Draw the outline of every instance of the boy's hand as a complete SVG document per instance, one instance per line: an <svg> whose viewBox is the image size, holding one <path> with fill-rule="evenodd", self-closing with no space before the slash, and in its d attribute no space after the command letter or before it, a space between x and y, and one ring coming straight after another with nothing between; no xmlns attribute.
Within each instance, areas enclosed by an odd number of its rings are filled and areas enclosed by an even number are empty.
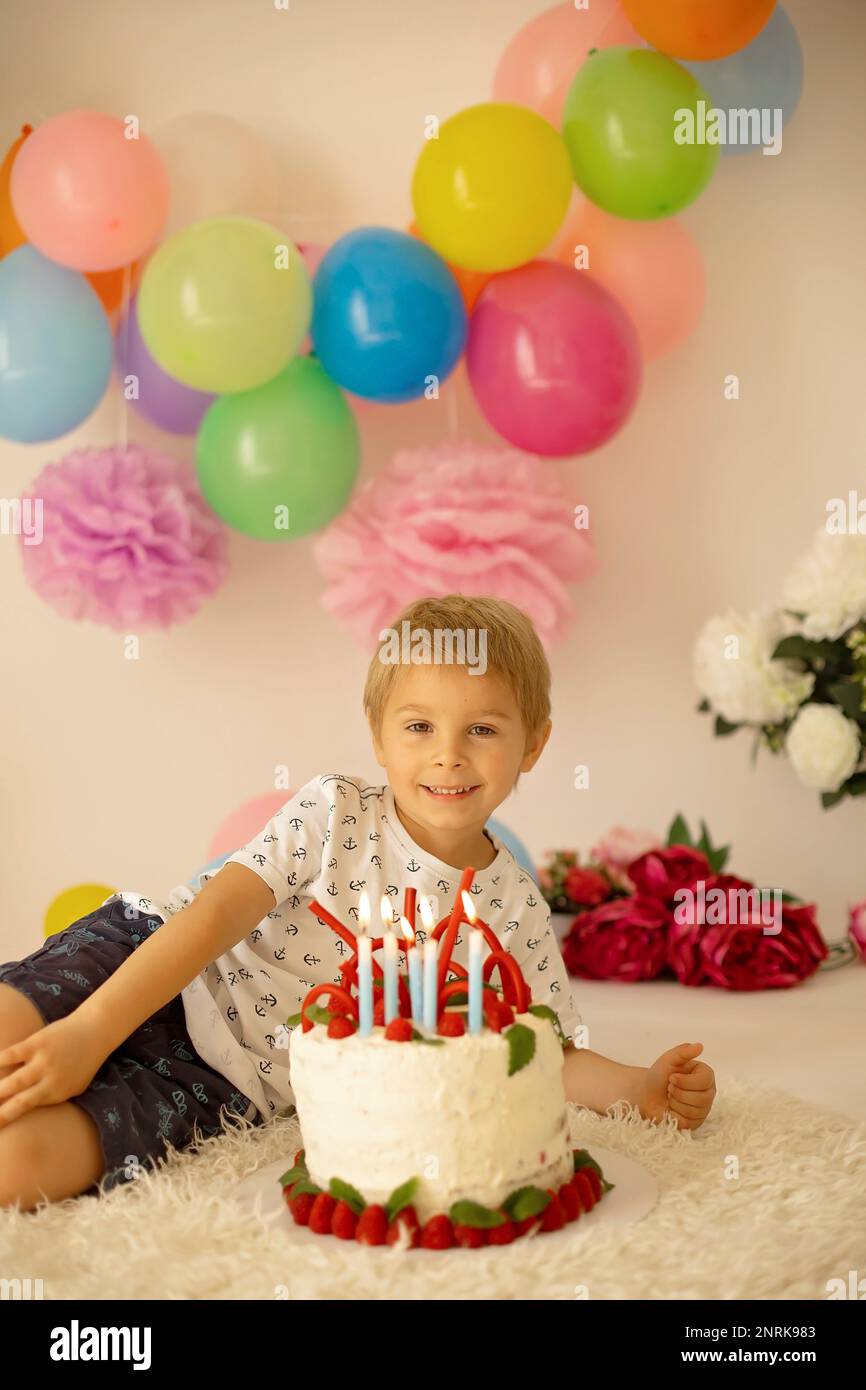
<svg viewBox="0 0 866 1390"><path fill-rule="evenodd" d="M663 1118L668 1110L675 1115L679 1129L694 1129L700 1126L710 1111L716 1092L714 1073L708 1065L695 1059L704 1046L700 1043L677 1045L663 1054L647 1069L638 1089L638 1105L643 1116L655 1121Z"/></svg>
<svg viewBox="0 0 866 1390"><path fill-rule="evenodd" d="M74 1013L37 1030L24 1039L0 1051L0 1068L12 1066L13 1070L0 1080L0 1127L16 1119L34 1107L59 1103L83 1093L106 1058L106 1050L95 1041L92 1027L76 1019Z"/></svg>

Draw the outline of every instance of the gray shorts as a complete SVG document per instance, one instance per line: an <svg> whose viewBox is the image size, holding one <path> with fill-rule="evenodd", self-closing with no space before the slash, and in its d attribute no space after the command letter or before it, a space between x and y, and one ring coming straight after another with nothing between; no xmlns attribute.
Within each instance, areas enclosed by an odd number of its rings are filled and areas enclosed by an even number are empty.
<svg viewBox="0 0 866 1390"><path fill-rule="evenodd" d="M145 1162L153 1167L166 1151L166 1141L181 1150L199 1137L210 1137L223 1132L222 1110L261 1124L262 1118L253 1102L198 1055L188 1035L182 998L179 993L140 1026L107 1058L87 1088L71 1100L91 1115L98 1128L105 1161L103 1184L105 1190L134 1179ZM126 960L139 944L163 924L161 916L129 918L130 908L118 897L54 935L25 959L0 965L0 981L22 992L36 1007L46 1025L68 1015L89 996ZM100 1187L96 1183L87 1193L96 1194Z"/></svg>

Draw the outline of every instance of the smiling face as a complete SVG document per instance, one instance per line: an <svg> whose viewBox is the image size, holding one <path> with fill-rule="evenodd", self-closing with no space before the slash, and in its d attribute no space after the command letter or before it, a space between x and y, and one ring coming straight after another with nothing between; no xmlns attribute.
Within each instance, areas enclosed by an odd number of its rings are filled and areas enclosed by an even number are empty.
<svg viewBox="0 0 866 1390"><path fill-rule="evenodd" d="M491 859L491 847L482 834L484 824L512 790L518 773L528 771L537 760L550 734L551 721L533 738L527 739L518 706L508 683L494 670L471 676L462 664L406 664L401 667L383 710L381 731L371 729L377 762L386 769L401 819L415 842L448 864L458 857L485 855L483 867Z"/></svg>

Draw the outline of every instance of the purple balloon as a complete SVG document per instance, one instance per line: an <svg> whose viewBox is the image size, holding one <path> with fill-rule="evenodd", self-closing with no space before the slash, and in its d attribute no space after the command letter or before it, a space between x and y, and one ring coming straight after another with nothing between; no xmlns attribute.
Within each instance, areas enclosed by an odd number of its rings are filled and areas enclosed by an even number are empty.
<svg viewBox="0 0 866 1390"><path fill-rule="evenodd" d="M139 395L130 402L141 414L165 431L181 435L192 435L196 433L204 415L218 396L191 388L172 377L154 360L143 340L137 323L136 296L131 301L118 326L115 342L115 363L122 378L131 375L137 376Z"/></svg>

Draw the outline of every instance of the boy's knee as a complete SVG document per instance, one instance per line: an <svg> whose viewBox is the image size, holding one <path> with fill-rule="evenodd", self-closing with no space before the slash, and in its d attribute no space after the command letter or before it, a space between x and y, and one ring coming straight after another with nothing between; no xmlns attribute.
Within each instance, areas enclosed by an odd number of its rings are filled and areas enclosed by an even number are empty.
<svg viewBox="0 0 866 1390"><path fill-rule="evenodd" d="M38 1127L27 1121L29 1113L0 1127L0 1206L12 1206L28 1185L39 1168L44 1156L42 1141Z"/></svg>

